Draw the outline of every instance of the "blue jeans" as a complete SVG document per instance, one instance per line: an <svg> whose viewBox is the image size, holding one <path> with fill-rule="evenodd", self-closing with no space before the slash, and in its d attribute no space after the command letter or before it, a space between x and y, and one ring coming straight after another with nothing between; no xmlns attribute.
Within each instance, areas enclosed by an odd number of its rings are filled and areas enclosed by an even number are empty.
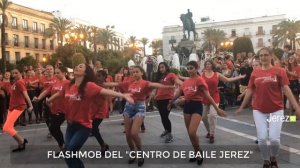
<svg viewBox="0 0 300 168"><path fill-rule="evenodd" d="M74 151L79 151L84 144L88 138L91 131L91 129L83 126L77 123L71 123L73 124L68 123L67 126L65 138L65 150L67 151L76 152ZM70 158L65 160L69 168L84 168L84 165L82 161L78 158Z"/></svg>
<svg viewBox="0 0 300 168"><path fill-rule="evenodd" d="M145 117L145 112L146 108L145 105L145 101L136 101L135 104L132 104L126 103L125 108L123 113L123 117L124 116L131 118L136 117L134 116Z"/></svg>

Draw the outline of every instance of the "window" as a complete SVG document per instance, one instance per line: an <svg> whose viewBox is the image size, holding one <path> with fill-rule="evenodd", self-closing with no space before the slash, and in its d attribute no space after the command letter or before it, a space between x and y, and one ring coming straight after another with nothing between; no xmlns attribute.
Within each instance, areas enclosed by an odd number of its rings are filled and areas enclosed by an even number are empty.
<svg viewBox="0 0 300 168"><path fill-rule="evenodd" d="M257 47L264 47L264 45L263 38L259 38L258 40Z"/></svg>
<svg viewBox="0 0 300 168"><path fill-rule="evenodd" d="M38 31L37 22L33 22L33 27L32 28L33 32L37 32Z"/></svg>
<svg viewBox="0 0 300 168"><path fill-rule="evenodd" d="M46 39L42 39L42 49L46 49Z"/></svg>
<svg viewBox="0 0 300 168"><path fill-rule="evenodd" d="M245 28L244 31L244 36L249 36L250 35L250 31L249 28Z"/></svg>
<svg viewBox="0 0 300 168"><path fill-rule="evenodd" d="M23 30L29 31L28 30L28 20L24 19L23 20Z"/></svg>
<svg viewBox="0 0 300 168"><path fill-rule="evenodd" d="M232 30L231 31L231 36L234 37L236 36L236 30L234 29Z"/></svg>
<svg viewBox="0 0 300 168"><path fill-rule="evenodd" d="M28 48L29 46L29 37L28 36L24 36L25 48Z"/></svg>
<svg viewBox="0 0 300 168"><path fill-rule="evenodd" d="M10 52L9 51L5 51L6 61L10 62Z"/></svg>
<svg viewBox="0 0 300 168"><path fill-rule="evenodd" d="M45 24L41 24L40 31L42 33L46 32L45 31Z"/></svg>
<svg viewBox="0 0 300 168"><path fill-rule="evenodd" d="M26 57L30 56L30 53L26 53L26 55L25 53Z"/></svg>
<svg viewBox="0 0 300 168"><path fill-rule="evenodd" d="M16 17L12 17L12 28L17 29L18 27L17 18Z"/></svg>
<svg viewBox="0 0 300 168"><path fill-rule="evenodd" d="M272 25L272 29L270 34L274 34L277 30L277 25Z"/></svg>
<svg viewBox="0 0 300 168"><path fill-rule="evenodd" d="M50 40L50 49L53 50L54 48L53 40Z"/></svg>
<svg viewBox="0 0 300 168"><path fill-rule="evenodd" d="M34 38L34 42L35 48L38 48L38 38Z"/></svg>
<svg viewBox="0 0 300 168"><path fill-rule="evenodd" d="M20 61L20 52L15 52L15 59L16 61Z"/></svg>
<svg viewBox="0 0 300 168"><path fill-rule="evenodd" d="M5 33L5 45L6 45L10 44L8 42L8 35L9 34Z"/></svg>
<svg viewBox="0 0 300 168"><path fill-rule="evenodd" d="M19 35L13 34L13 40L14 46L19 46Z"/></svg>
<svg viewBox="0 0 300 168"><path fill-rule="evenodd" d="M40 62L40 56L37 52L35 55L36 60L39 62Z"/></svg>
<svg viewBox="0 0 300 168"><path fill-rule="evenodd" d="M262 26L258 26L257 36L258 35L264 35L265 34L263 30L263 27Z"/></svg>

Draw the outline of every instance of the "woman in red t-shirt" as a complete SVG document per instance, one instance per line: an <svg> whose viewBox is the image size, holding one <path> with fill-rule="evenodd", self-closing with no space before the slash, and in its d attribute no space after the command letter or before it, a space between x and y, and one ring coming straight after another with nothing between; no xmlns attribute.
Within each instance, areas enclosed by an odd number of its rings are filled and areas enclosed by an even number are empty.
<svg viewBox="0 0 300 168"><path fill-rule="evenodd" d="M130 104L134 102L130 95L126 94L122 94L111 90L105 89L99 86L94 83L95 79L95 75L93 69L87 64L80 64L74 68L74 79L64 85L62 91L55 94L50 97L46 102L49 103L63 95L65 102L65 117L68 122L65 137L65 150L74 153L80 150L89 136L92 128L92 122L95 112L91 106L98 95L105 95L125 98ZM69 158L65 160L69 167L84 167L83 162L78 158Z"/></svg>
<svg viewBox="0 0 300 168"><path fill-rule="evenodd" d="M196 61L191 61L187 63L187 69L190 77L184 81L179 90L175 93L174 98L170 101L169 106L169 110L171 108L171 104L183 93L185 98L184 113L184 117L185 125L195 152L199 152L200 151L199 139L197 134L197 130L202 119L202 113L203 109L202 104L203 98L206 97L216 110L220 116L225 116L225 112L218 107L213 98L209 95L208 87L206 83L202 77L198 75L198 65ZM193 162L197 160L197 165L201 165L203 161L203 158L190 158L190 162Z"/></svg>
<svg viewBox="0 0 300 168"><path fill-rule="evenodd" d="M160 136L161 138L165 137L165 143L169 143L173 141L173 137L171 133L172 132L171 127L171 122L169 118L170 110L169 111L167 107L169 102L173 97L174 95L174 90L159 89L155 89L155 97L157 104L158 109L164 129L164 131ZM161 62L158 67L156 82L158 82L164 85L174 86L174 84L182 85L182 81L173 73L171 73L169 67L165 62Z"/></svg>
<svg viewBox="0 0 300 168"><path fill-rule="evenodd" d="M54 100L50 107L51 113L49 117L50 117L49 130L51 134L56 140L59 146L60 150L64 150L64 143L65 145L63 134L61 130L61 126L65 120L65 110L66 112L65 105L65 100L63 97L57 98L59 99ZM34 97L33 102L37 102L42 100L49 95L53 95L58 92L62 90L63 86L69 82L70 81L66 79L67 72L68 72L66 67L64 67L60 66L55 69L55 73L57 81L52 85L50 86L37 97Z"/></svg>
<svg viewBox="0 0 300 168"><path fill-rule="evenodd" d="M287 61L287 65L286 70L288 76L289 82L290 83L289 86L297 102L298 103L299 103L299 99L300 87L299 83L300 73L300 66L297 62L295 56L291 55L288 59ZM293 110L292 106L289 107L290 115L293 115Z"/></svg>
<svg viewBox="0 0 300 168"><path fill-rule="evenodd" d="M243 75L236 77L229 78L215 71L216 68L212 60L206 60L204 64L204 71L202 75L201 75L207 84L209 93L214 100L217 105L219 105L220 101L220 95L218 87L219 81L228 82L233 82L241 79L245 77L247 75ZM217 113L213 108L212 110L211 105L208 99L204 97L203 101L204 107L204 112L202 116L202 120L208 132L206 138L209 138L209 143L214 143L217 118Z"/></svg>
<svg viewBox="0 0 300 168"><path fill-rule="evenodd" d="M3 127L3 131L6 132L16 140L19 145L18 148L12 150L12 152L16 152L25 150L26 144L28 141L19 135L14 128L14 124L15 122L26 108L26 101L28 106L28 111L32 111L33 107L25 86L25 82L23 81L21 71L15 68L12 72L15 82L12 86L11 89L11 94L10 98L9 109L6 121Z"/></svg>
<svg viewBox="0 0 300 168"><path fill-rule="evenodd" d="M300 110L299 106L292 93L288 85L289 83L288 78L286 72L283 68L273 66L272 61L273 51L269 48L262 48L259 52L259 56L262 67L261 69L256 69L252 72L245 97L240 107L236 112L236 114L239 114L249 101L252 95L253 95L252 105L253 109L253 115L256 127L259 147L263 157L264 161L264 167L278 167L276 159L278 155L280 143L280 137L282 125L283 120L282 122L281 118L285 118L283 108L283 92L287 98L296 110L296 114L300 117ZM267 143L268 139L270 142L270 150L268 147Z"/></svg>

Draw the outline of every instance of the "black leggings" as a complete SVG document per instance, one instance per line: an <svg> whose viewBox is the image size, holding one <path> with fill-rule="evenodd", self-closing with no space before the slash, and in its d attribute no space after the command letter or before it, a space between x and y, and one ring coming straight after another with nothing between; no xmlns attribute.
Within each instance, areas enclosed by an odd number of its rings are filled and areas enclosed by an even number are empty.
<svg viewBox="0 0 300 168"><path fill-rule="evenodd" d="M0 95L0 125L2 126L3 125L5 121L4 122L4 117L6 113L7 109L6 104L6 97L4 97Z"/></svg>
<svg viewBox="0 0 300 168"><path fill-rule="evenodd" d="M170 111L167 108L167 107L169 103L169 99L164 99L166 100L157 100L157 107L160 114L163 126L166 131L170 132L172 131L171 128L171 122L169 118Z"/></svg>
<svg viewBox="0 0 300 168"><path fill-rule="evenodd" d="M103 120L104 119L94 119L92 123L92 133L94 137L95 135L95 139L96 138L98 142L101 147L104 147L105 145L104 141L101 135L99 130L99 126Z"/></svg>
<svg viewBox="0 0 300 168"><path fill-rule="evenodd" d="M61 147L64 145L64 139L63 134L61 130L61 126L62 124L65 120L65 115L61 113L57 113L59 114L50 114L49 130L51 134L56 140L60 148Z"/></svg>

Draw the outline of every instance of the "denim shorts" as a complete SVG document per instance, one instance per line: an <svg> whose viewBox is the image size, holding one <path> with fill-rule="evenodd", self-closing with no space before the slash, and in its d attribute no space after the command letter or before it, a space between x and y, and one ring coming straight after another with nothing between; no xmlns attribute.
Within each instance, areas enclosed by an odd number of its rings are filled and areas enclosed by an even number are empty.
<svg viewBox="0 0 300 168"><path fill-rule="evenodd" d="M135 117L136 116L144 117L145 116L145 112L146 108L145 105L145 101L139 101L135 102L135 104L129 104L127 101L125 107L123 114L123 116L125 116L131 118Z"/></svg>
<svg viewBox="0 0 300 168"><path fill-rule="evenodd" d="M182 111L186 114L190 114L197 113L201 115L202 117L203 107L202 102L200 101L192 101L188 100L190 101L185 101L184 107L184 111Z"/></svg>

